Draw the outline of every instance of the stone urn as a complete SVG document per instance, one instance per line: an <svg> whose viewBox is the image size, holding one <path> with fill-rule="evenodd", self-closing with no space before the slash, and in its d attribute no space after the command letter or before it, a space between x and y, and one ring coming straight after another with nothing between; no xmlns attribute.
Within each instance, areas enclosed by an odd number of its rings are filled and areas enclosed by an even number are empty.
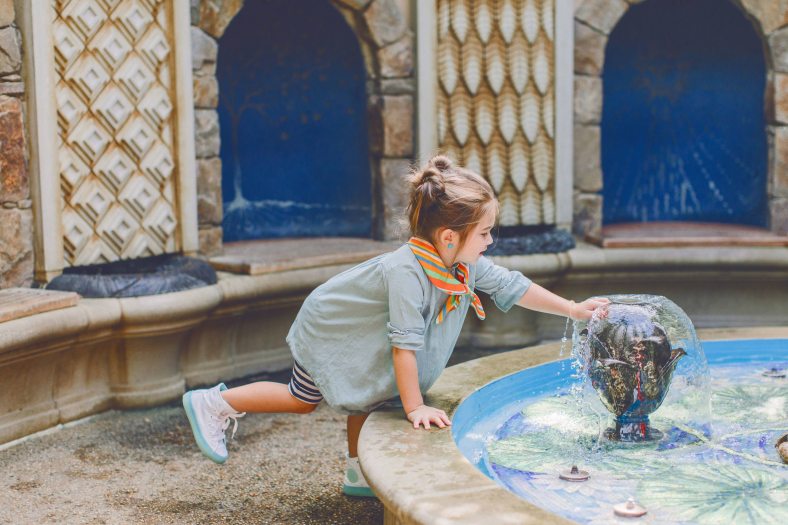
<svg viewBox="0 0 788 525"><path fill-rule="evenodd" d="M658 440L663 434L649 425L649 415L659 408L669 389L675 368L680 359L686 354L684 349L673 346L667 331L659 321L660 307L659 303L640 301L619 296L611 299L611 303L601 312L592 318L585 329L581 331L581 350L587 362L587 370L593 387L597 392L604 405L615 417L615 428L608 428L606 433L609 439L629 442Z"/></svg>

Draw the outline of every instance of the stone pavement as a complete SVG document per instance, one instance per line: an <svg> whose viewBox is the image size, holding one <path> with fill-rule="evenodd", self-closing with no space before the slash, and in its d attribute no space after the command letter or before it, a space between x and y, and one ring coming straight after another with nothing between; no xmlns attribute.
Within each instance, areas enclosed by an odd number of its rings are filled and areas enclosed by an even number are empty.
<svg viewBox="0 0 788 525"><path fill-rule="evenodd" d="M377 500L346 497L341 492L346 446L345 418L323 404L310 415L278 414L252 414L240 419L236 438L229 444L230 458L224 465L215 465L199 452L182 408L179 402L149 409L106 412L58 430L29 438L0 451L0 524L264 524L382 524L383 508ZM289 371L226 383L233 386L253 380L288 381ZM495 352L457 350L449 365Z"/></svg>
<svg viewBox="0 0 788 525"><path fill-rule="evenodd" d="M274 524L382 524L382 505L376 500L345 497L341 492L346 446L345 418L322 404L313 414L303 416L288 414L248 415L240 420L235 440L229 444L230 457L227 463L219 466L204 458L194 443L190 428L179 402L151 409L107 412L63 429L25 441L0 451L0 524L194 524ZM288 373L273 375L273 380L285 382Z"/></svg>

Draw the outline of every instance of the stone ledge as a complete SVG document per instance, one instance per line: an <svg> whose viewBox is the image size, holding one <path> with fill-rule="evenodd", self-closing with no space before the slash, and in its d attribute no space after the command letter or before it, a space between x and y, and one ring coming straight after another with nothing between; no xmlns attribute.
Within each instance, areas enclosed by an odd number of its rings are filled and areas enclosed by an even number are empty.
<svg viewBox="0 0 788 525"><path fill-rule="evenodd" d="M399 247L399 243L383 242L360 238L338 238L285 239L224 243L224 255L211 258L210 262L216 270L251 275L258 275L325 266L350 263L357 263Z"/></svg>
<svg viewBox="0 0 788 525"><path fill-rule="evenodd" d="M163 295L120 299L82 299L74 306L0 323L0 380L5 393L0 402L0 443L111 408L151 406L176 399L185 388L286 368L292 363L285 337L303 299L312 289L359 261L303 267L296 262L289 269L252 276L220 272L217 285ZM581 243L577 248L565 253L490 257L499 264L518 270L564 296L576 298L623 289L635 292L649 291L675 298L701 326L744 324L788 324L783 305L785 293L780 286L788 275L788 251L783 248L751 248L605 249ZM520 309L505 315L497 311L484 296L489 318L483 323L470 317L457 344L491 348L519 346L541 339L559 337L565 320ZM379 253L387 250L380 242Z"/></svg>
<svg viewBox="0 0 788 525"><path fill-rule="evenodd" d="M590 244L579 242L577 248L558 254L542 254L523 256L490 256L492 260L511 269L517 269L530 276L537 278L572 273L623 271L643 272L648 271L664 272L670 270L690 271L700 269L739 270L750 270L788 272L788 250L781 247L690 247L668 248L627 248L605 249Z"/></svg>
<svg viewBox="0 0 788 525"><path fill-rule="evenodd" d="M65 292L41 290L26 288L11 288L0 290L0 323L48 311L74 306L79 299L79 295L72 292Z"/></svg>
<svg viewBox="0 0 788 525"><path fill-rule="evenodd" d="M358 451L364 475L384 505L384 523L392 525L446 523L458 524L505 523L568 525L574 522L548 512L516 496L485 476L466 459L455 445L450 429L425 431L414 431L404 418L400 409L374 412L366 421L361 432ZM428 393L425 402L452 415L463 399L489 382L520 370L559 359L560 343L551 343L481 358L448 368ZM739 338L761 338L788 337L788 327L765 327L736 329L698 330L699 338L707 340Z"/></svg>

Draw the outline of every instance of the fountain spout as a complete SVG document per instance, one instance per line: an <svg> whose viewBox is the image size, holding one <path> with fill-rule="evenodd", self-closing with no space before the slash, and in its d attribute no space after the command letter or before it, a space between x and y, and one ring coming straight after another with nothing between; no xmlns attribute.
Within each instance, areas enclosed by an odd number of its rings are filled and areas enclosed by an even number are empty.
<svg viewBox="0 0 788 525"><path fill-rule="evenodd" d="M608 438L619 441L648 441L661 438L661 433L650 426L648 416L660 406L668 391L677 364L686 353L684 349L672 347L667 331L657 320L657 310L653 305L619 299L611 302L607 307L607 315L593 318L583 332L581 342L583 354L589 364L588 371L592 385L597 391L604 405L615 416L616 426L607 431Z"/></svg>

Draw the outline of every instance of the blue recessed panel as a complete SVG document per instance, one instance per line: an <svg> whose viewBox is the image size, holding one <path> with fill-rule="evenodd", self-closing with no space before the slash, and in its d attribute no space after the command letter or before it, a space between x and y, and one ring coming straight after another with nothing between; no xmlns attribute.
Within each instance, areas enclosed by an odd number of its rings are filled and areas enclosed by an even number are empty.
<svg viewBox="0 0 788 525"><path fill-rule="evenodd" d="M326 0L247 0L220 40L217 71L220 89L219 112L221 135L222 187L224 206L224 241L290 236L371 236L371 182L366 124L365 70L357 38L337 10Z"/></svg>
<svg viewBox="0 0 788 525"><path fill-rule="evenodd" d="M608 42L603 76L604 102L602 121L602 164L604 176L604 222L691 221L766 225L766 205L767 144L764 117L765 65L761 42L751 24L729 0L651 0L631 7L611 34Z"/></svg>

